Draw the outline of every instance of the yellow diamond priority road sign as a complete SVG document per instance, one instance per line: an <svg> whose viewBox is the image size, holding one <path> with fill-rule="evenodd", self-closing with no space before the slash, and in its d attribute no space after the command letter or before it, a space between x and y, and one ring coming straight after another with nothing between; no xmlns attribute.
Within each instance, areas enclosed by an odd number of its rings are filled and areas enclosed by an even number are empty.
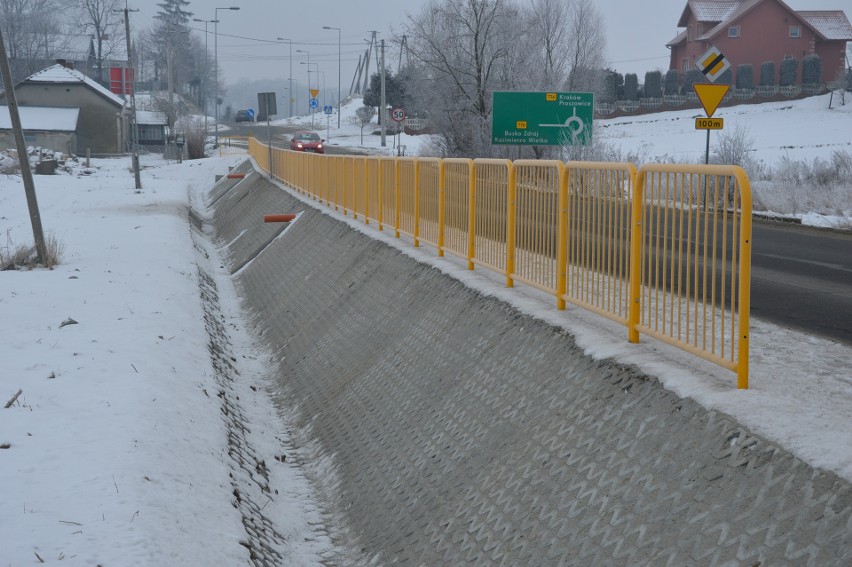
<svg viewBox="0 0 852 567"><path fill-rule="evenodd" d="M704 54L696 60L696 65L701 72L712 82L719 78L725 71L731 67L730 63L717 47L713 46Z"/></svg>
<svg viewBox="0 0 852 567"><path fill-rule="evenodd" d="M729 85L720 85L701 83L694 83L693 87L706 113L708 118L712 117L714 113L726 95L730 87Z"/></svg>

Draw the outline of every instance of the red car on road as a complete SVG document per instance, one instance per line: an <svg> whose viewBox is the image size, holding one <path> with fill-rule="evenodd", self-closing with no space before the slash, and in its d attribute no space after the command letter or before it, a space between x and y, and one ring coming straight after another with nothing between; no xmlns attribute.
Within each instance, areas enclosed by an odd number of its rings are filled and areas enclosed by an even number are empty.
<svg viewBox="0 0 852 567"><path fill-rule="evenodd" d="M324 153L324 149L323 144L324 140L315 132L304 131L295 133L293 136L290 143L290 149L294 151L299 151L319 153Z"/></svg>

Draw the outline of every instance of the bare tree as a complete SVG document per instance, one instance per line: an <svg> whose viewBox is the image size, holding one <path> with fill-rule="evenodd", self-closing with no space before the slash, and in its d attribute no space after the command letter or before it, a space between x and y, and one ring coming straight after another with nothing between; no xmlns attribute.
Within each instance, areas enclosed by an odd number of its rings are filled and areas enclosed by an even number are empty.
<svg viewBox="0 0 852 567"><path fill-rule="evenodd" d="M60 52L67 47L67 41L61 33L61 28L58 18L57 4L55 0L0 0L0 24L7 47L7 52L12 70L13 81L17 82L28 75L40 70Z"/></svg>
<svg viewBox="0 0 852 567"><path fill-rule="evenodd" d="M104 80L103 73L103 60L110 55L117 46L125 45L125 41L122 16L119 10L122 6L119 0L73 0L71 4L71 11L74 15L76 22L86 32L91 34L94 39L96 60L96 79L101 82Z"/></svg>
<svg viewBox="0 0 852 567"><path fill-rule="evenodd" d="M352 122L360 127L361 135L361 143L363 146L363 131L364 127L371 123L372 118L377 114L374 106L362 106L355 110L355 116L351 118Z"/></svg>
<svg viewBox="0 0 852 567"><path fill-rule="evenodd" d="M565 82L566 76L567 57L570 50L569 33L569 27L572 14L572 4L563 0L532 0L529 9L529 18L527 38L532 45L534 56L541 59L529 68L536 71L539 76L534 78L536 89L549 90L555 90L561 88Z"/></svg>
<svg viewBox="0 0 852 567"><path fill-rule="evenodd" d="M442 151L447 155L491 155L490 134L491 94L509 74L504 65L512 59L514 41L523 33L522 26L517 26L521 13L510 0L432 0L416 15L409 18L406 28L414 61L420 71L420 78L413 90L420 107L429 109L430 119L443 136Z"/></svg>
<svg viewBox="0 0 852 567"><path fill-rule="evenodd" d="M566 89L570 91L581 90L596 92L601 88L600 79L602 75L598 71L604 67L606 59L606 34L602 15L592 0L574 0L570 6L568 58L570 69Z"/></svg>

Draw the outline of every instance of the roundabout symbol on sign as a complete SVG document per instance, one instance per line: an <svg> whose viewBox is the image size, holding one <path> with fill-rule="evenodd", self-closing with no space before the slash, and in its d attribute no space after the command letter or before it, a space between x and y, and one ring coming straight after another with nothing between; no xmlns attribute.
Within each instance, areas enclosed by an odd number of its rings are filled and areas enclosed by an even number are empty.
<svg viewBox="0 0 852 567"><path fill-rule="evenodd" d="M405 110L402 108L396 107L391 110L391 118L396 122L401 122L405 120L406 114Z"/></svg>
<svg viewBox="0 0 852 567"><path fill-rule="evenodd" d="M314 109L318 107L319 106L319 102L318 99L312 98L311 100L310 98L309 104L310 108Z"/></svg>

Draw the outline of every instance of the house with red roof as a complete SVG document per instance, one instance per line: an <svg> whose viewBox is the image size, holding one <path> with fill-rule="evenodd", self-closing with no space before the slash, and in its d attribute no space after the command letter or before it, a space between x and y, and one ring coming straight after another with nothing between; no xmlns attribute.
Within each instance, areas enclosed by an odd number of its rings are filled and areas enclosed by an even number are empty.
<svg viewBox="0 0 852 567"><path fill-rule="evenodd" d="M738 65L751 64L756 76L763 62L772 61L778 70L782 59L794 58L801 62L808 55L816 54L822 59L823 83L840 79L848 65L846 58L846 43L852 40L852 26L842 10L818 11L795 11L781 0L688 0L678 22L678 28L685 28L667 44L671 51L670 68L682 73L695 68L695 61L712 46L716 46L736 69ZM796 84L800 84L802 77L800 64Z"/></svg>

